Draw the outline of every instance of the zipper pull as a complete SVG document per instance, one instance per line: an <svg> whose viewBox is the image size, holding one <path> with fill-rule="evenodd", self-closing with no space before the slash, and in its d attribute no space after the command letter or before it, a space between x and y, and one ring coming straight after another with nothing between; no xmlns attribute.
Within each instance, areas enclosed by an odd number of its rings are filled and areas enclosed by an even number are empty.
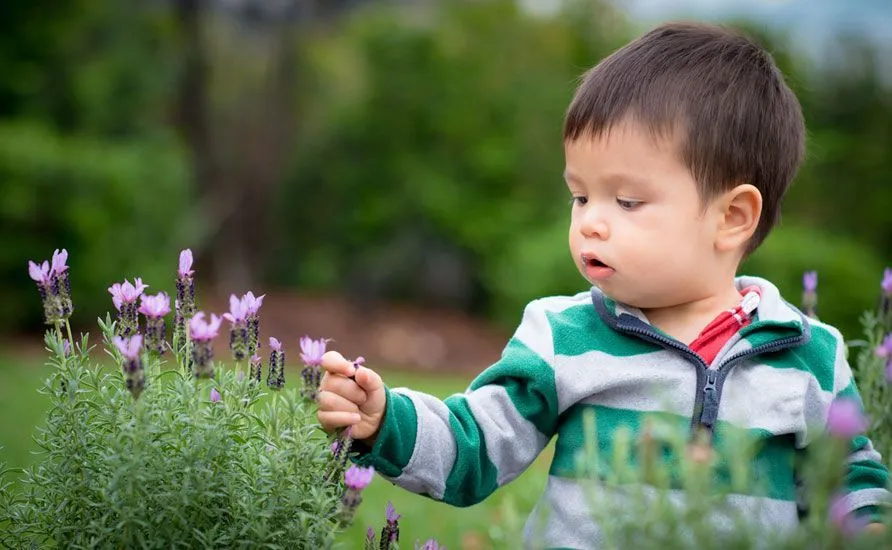
<svg viewBox="0 0 892 550"><path fill-rule="evenodd" d="M753 291L749 291L743 298L740 306L743 312L747 317L751 315L753 311L757 308L761 300L760 294Z"/></svg>
<svg viewBox="0 0 892 550"><path fill-rule="evenodd" d="M717 381L717 370L707 370L706 375L707 376L706 383L703 388L704 395L703 406L700 419L700 424L704 426L709 430L712 431L717 420L719 405L718 393L716 385Z"/></svg>

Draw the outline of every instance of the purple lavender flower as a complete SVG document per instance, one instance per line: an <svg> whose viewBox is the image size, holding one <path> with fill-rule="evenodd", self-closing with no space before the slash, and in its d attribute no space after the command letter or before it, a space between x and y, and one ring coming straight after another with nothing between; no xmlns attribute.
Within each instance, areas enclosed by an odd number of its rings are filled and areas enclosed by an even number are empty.
<svg viewBox="0 0 892 550"><path fill-rule="evenodd" d="M141 335L137 334L129 337L114 336L113 343L123 357L122 365L122 369L126 378L126 387L134 399L138 399L144 389L145 383L142 361L140 355L143 339Z"/></svg>
<svg viewBox="0 0 892 550"><path fill-rule="evenodd" d="M244 298L240 299L233 294L229 298L230 306L230 311L222 315L230 324L230 348L232 352L234 360L238 362L243 360L248 356L248 306L247 302Z"/></svg>
<svg viewBox="0 0 892 550"><path fill-rule="evenodd" d="M332 471L339 471L346 467L353 441L351 433L351 426L337 432L337 436L331 446L332 454Z"/></svg>
<svg viewBox="0 0 892 550"><path fill-rule="evenodd" d="M892 333L885 336L880 346L878 346L875 352L878 357L884 358L888 358L892 359Z"/></svg>
<svg viewBox="0 0 892 550"><path fill-rule="evenodd" d="M126 278L124 283L116 283L107 289L112 296L113 302L118 312L118 323L116 329L116 334L124 336L136 334L139 328L136 303L148 285L143 284L141 278L135 278L133 285Z"/></svg>
<svg viewBox="0 0 892 550"><path fill-rule="evenodd" d="M247 317L248 337L247 346L249 355L253 355L259 349L259 310L262 305L265 294L255 298L252 292L248 291L242 299L247 310Z"/></svg>
<svg viewBox="0 0 892 550"><path fill-rule="evenodd" d="M195 378L213 378L213 368L211 362L213 355L211 341L217 337L222 319L216 315L212 314L210 322L206 322L204 312L198 312L193 316L189 322L189 334L193 343L192 350L192 359Z"/></svg>
<svg viewBox="0 0 892 550"><path fill-rule="evenodd" d="M811 317L816 318L817 304L817 293L818 275L816 271L806 271L803 276L803 295L802 300L803 308L806 314Z"/></svg>
<svg viewBox="0 0 892 550"><path fill-rule="evenodd" d="M345 472L345 485L346 489L342 499L342 505L341 512L342 518L345 522L349 522L353 517L359 505L362 501L361 493L368 485L371 481L374 475L374 467L368 467L366 468L354 465Z"/></svg>
<svg viewBox="0 0 892 550"><path fill-rule="evenodd" d="M32 261L28 261L29 269L29 275L34 281L39 283L48 284L50 280L50 263L46 261L39 265Z"/></svg>
<svg viewBox="0 0 892 550"><path fill-rule="evenodd" d="M73 305L70 294L70 283L67 264L68 252L63 248L60 252L58 249L53 252L52 261L51 276L53 289L58 297L61 311L61 315L63 319L68 319L73 312Z"/></svg>
<svg viewBox="0 0 892 550"><path fill-rule="evenodd" d="M197 312L189 322L190 338L194 341L211 341L217 337L219 328L222 322L221 318L214 314L212 314L209 322L205 321L205 316L204 312Z"/></svg>
<svg viewBox="0 0 892 550"><path fill-rule="evenodd" d="M257 383L260 383L262 376L262 362L261 358L258 354L254 354L250 360L250 376L251 380Z"/></svg>
<svg viewBox="0 0 892 550"><path fill-rule="evenodd" d="M881 298L880 313L883 322L888 329L892 329L892 268L884 268L884 271L881 286L882 291Z"/></svg>
<svg viewBox="0 0 892 550"><path fill-rule="evenodd" d="M269 362L269 368L267 380L267 386L272 389L278 390L284 386L284 375L285 355L280 341L273 337L269 337L269 342L271 350Z"/></svg>
<svg viewBox="0 0 892 550"><path fill-rule="evenodd" d="M175 341L181 341L185 339L187 327L189 322L195 314L195 292L192 266L193 262L193 256L190 249L186 249L180 252L176 283L177 295L175 302L176 311L175 318L175 327L174 329Z"/></svg>
<svg viewBox="0 0 892 550"><path fill-rule="evenodd" d="M310 366L320 366L327 347L328 339L313 339L306 334L300 340L301 353L300 356L305 365Z"/></svg>
<svg viewBox="0 0 892 550"><path fill-rule="evenodd" d="M877 356L886 360L885 369L886 380L892 382L892 333L885 336L882 342L874 352Z"/></svg>
<svg viewBox="0 0 892 550"><path fill-rule="evenodd" d="M864 415L858 402L854 399L842 398L836 398L830 405L827 416L827 429L832 436L842 439L850 439L866 430L868 426L868 420Z"/></svg>
<svg viewBox="0 0 892 550"><path fill-rule="evenodd" d="M56 324L68 319L73 312L73 305L70 295L70 283L68 273L67 259L68 255L67 250L57 250L53 252L52 261L45 261L38 265L32 261L28 261L29 275L37 284L44 309L45 323L50 324Z"/></svg>
<svg viewBox="0 0 892 550"><path fill-rule="evenodd" d="M217 389L215 388L211 388L210 393L210 401L213 403L219 402L221 399L221 395Z"/></svg>
<svg viewBox="0 0 892 550"><path fill-rule="evenodd" d="M365 489L373 479L375 471L373 467L364 467L353 465L345 472L345 484L347 488L357 491L361 491Z"/></svg>
<svg viewBox="0 0 892 550"><path fill-rule="evenodd" d="M66 340L63 340L63 356L67 356L71 355L71 345L68 339L64 339Z"/></svg>
<svg viewBox="0 0 892 550"><path fill-rule="evenodd" d="M366 537L364 545L364 550L376 550L376 536L375 531L373 527L369 526L367 530Z"/></svg>
<svg viewBox="0 0 892 550"><path fill-rule="evenodd" d="M402 515L396 513L394 506L389 500L386 509L386 523L381 532L381 548L384 550L389 550L391 544L399 541L399 528L398 521Z"/></svg>
<svg viewBox="0 0 892 550"><path fill-rule="evenodd" d="M138 311L146 317L146 347L160 354L164 354L164 346L165 324L164 317L171 311L170 306L170 298L166 293L161 292L153 296L142 295L141 300L141 304Z"/></svg>
<svg viewBox="0 0 892 550"><path fill-rule="evenodd" d="M302 394L307 400L314 401L321 381L321 368L322 358L326 351L326 347L329 340L321 338L315 339L305 335L300 340L301 352L300 356L305 366L301 371L304 387L303 385Z"/></svg>
<svg viewBox="0 0 892 550"><path fill-rule="evenodd" d="M52 324L59 322L61 319L61 310L58 306L58 297L54 295L51 280L50 262L45 261L41 264L37 264L32 261L28 261L29 275L36 283L41 297L44 313L45 323Z"/></svg>
<svg viewBox="0 0 892 550"><path fill-rule="evenodd" d="M415 550L446 550L445 546L440 546L438 542L432 538L425 541L420 547L417 542L417 540L415 546Z"/></svg>
<svg viewBox="0 0 892 550"><path fill-rule="evenodd" d="M193 255L190 249L185 249L180 252L179 259L178 278L192 277L194 272L191 268L193 263Z"/></svg>

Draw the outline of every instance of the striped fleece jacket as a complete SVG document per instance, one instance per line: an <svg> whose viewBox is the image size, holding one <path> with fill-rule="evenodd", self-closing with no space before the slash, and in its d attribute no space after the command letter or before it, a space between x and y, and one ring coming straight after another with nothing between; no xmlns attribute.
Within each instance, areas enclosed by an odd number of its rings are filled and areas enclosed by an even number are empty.
<svg viewBox="0 0 892 550"><path fill-rule="evenodd" d="M807 318L783 300L775 286L763 279L742 276L735 281L740 289L757 284L762 297L751 323L730 339L709 366L685 345L649 325L640 311L616 303L595 289L569 297L548 297L531 302L500 360L479 375L464 394L456 394L443 401L420 392L387 388L387 410L374 446L361 451L355 462L374 466L381 475L404 488L456 506L473 505L518 476L556 435L553 460L544 492L523 534L530 546L554 548L598 548L603 535L585 504L589 501L574 467L585 438L583 419L587 411L594 411L597 427L595 436L601 456L612 455L616 429L625 427L636 441L646 416L653 414L682 430L707 430L721 455L722 443L743 434L760 444L751 464L749 489L729 494L728 505L765 530L784 531L798 524L795 458L825 425L829 403L837 396L859 398L840 333L831 326ZM867 437L859 436L852 441L847 473L845 505L851 512L863 512L888 501L888 473ZM669 498L681 499L677 489Z"/></svg>

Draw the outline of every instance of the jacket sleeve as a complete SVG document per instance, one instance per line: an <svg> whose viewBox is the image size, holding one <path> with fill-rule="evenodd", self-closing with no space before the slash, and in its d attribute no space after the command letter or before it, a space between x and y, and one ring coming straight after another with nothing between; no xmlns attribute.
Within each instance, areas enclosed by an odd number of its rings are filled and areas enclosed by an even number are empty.
<svg viewBox="0 0 892 550"><path fill-rule="evenodd" d="M386 389L387 403L384 419L374 446L361 452L354 462L375 467L379 473L405 489L457 506L467 506L480 502L499 487L511 481L527 468L547 444L556 430L558 405L555 384L551 328L544 307L537 301L526 306L521 323L505 348L499 360L474 379L465 393L452 395L443 401L423 393L406 389Z"/></svg>

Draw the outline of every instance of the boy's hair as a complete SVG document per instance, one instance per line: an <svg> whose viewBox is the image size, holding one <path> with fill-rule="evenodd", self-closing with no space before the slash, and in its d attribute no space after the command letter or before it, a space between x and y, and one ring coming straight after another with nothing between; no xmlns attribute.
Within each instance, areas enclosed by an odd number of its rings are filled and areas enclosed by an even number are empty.
<svg viewBox="0 0 892 550"><path fill-rule="evenodd" d="M680 22L661 25L607 57L584 75L567 113L563 139L573 142L581 137L599 137L624 120L633 120L655 135L672 138L678 143L680 156L696 180L701 200L705 202L741 183L753 184L764 196L761 220L745 251L746 256L759 246L779 219L782 199L804 157L804 123L800 105L768 52L740 33L721 26Z"/></svg>

